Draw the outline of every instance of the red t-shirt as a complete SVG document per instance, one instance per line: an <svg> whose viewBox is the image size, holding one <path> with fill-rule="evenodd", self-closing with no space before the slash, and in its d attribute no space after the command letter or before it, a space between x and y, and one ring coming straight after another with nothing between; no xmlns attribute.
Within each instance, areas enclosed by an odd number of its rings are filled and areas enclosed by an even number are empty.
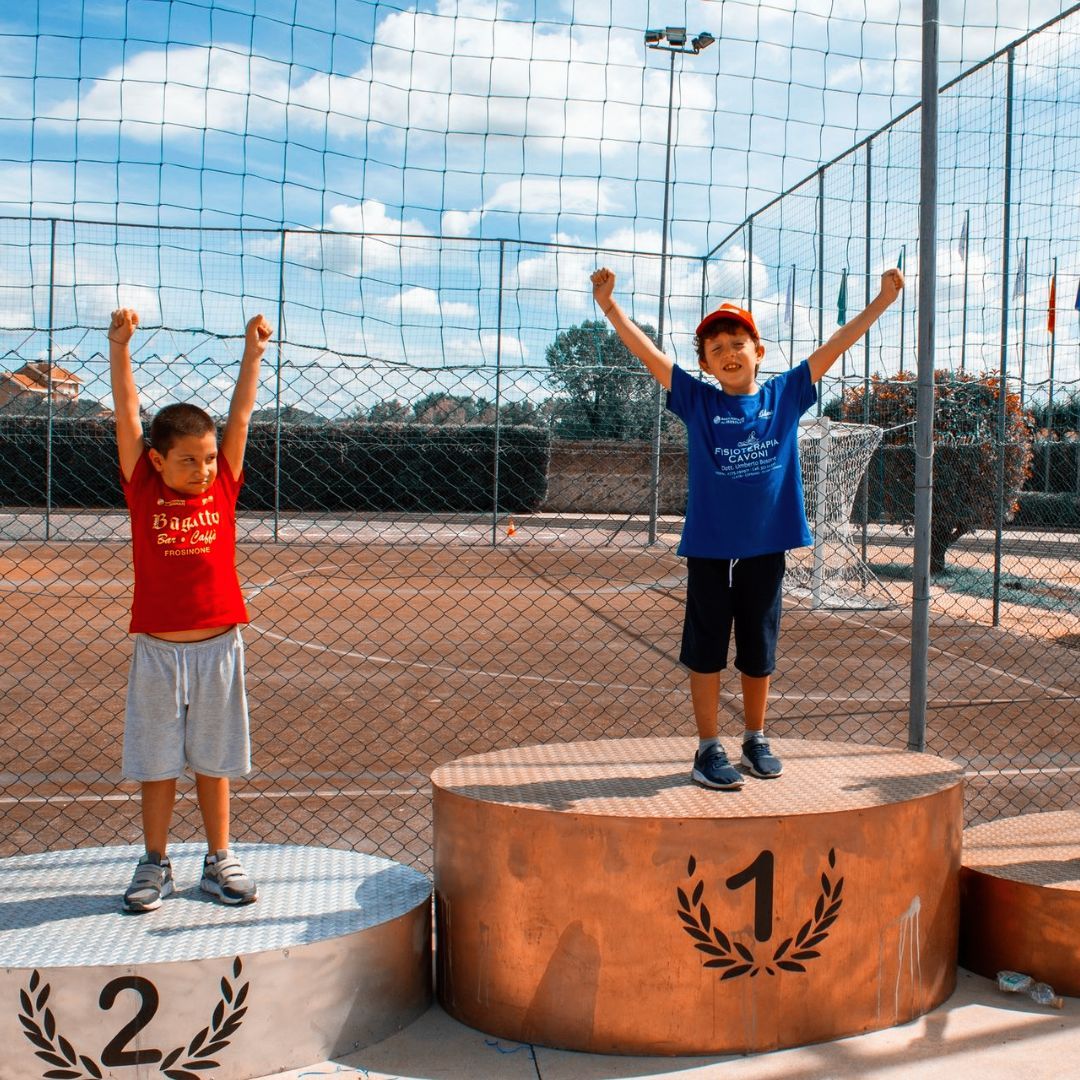
<svg viewBox="0 0 1080 1080"><path fill-rule="evenodd" d="M199 629L249 622L235 566L235 504L244 477L235 478L226 459L219 452L217 477L204 495L184 496L167 487L144 449L128 482L120 478L130 513L135 584L129 632L152 633Z"/></svg>

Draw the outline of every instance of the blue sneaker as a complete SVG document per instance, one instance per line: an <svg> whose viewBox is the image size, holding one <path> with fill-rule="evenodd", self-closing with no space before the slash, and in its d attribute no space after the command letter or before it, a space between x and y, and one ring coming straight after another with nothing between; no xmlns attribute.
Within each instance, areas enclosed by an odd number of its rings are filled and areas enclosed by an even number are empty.
<svg viewBox="0 0 1080 1080"><path fill-rule="evenodd" d="M768 743L764 738L748 739L742 746L741 765L747 769L755 778L766 779L776 778L782 775L783 767L779 758L772 754Z"/></svg>
<svg viewBox="0 0 1080 1080"><path fill-rule="evenodd" d="M696 753L690 778L699 785L716 790L738 790L744 785L744 778L730 763L725 751L717 744Z"/></svg>

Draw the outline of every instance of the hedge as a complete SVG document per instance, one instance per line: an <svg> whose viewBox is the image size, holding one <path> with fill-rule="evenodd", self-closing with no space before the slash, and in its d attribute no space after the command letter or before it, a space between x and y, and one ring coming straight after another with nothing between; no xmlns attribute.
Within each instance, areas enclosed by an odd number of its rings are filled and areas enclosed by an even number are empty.
<svg viewBox="0 0 1080 1080"><path fill-rule="evenodd" d="M280 509L287 512L490 512L492 508L495 427L489 425L459 427L404 424L329 423L317 426L290 425L281 429ZM118 479L114 425L111 419L75 420L57 418L52 424L52 505L75 508L123 507ZM0 505L38 508L45 505L47 422L37 417L0 417ZM550 449L549 432L541 427L515 426L499 430L499 511L523 513L537 510L544 500ZM275 426L255 423L252 427L245 459L246 482L238 506L244 511L267 511L274 507Z"/></svg>
<svg viewBox="0 0 1080 1080"><path fill-rule="evenodd" d="M1022 492L1018 498L1019 507L1013 518L1013 525L1035 529L1066 527L1080 527L1080 496L1061 493L1048 494L1032 492Z"/></svg>

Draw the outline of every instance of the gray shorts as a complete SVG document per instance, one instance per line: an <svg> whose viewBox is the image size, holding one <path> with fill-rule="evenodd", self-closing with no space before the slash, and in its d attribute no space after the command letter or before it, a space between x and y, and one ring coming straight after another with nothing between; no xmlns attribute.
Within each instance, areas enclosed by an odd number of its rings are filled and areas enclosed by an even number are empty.
<svg viewBox="0 0 1080 1080"><path fill-rule="evenodd" d="M144 634L135 634L126 705L123 753L123 776L136 781L166 780L181 776L186 763L195 773L216 777L242 776L250 771L250 748L244 676L244 650L239 626L217 637L194 643L173 643Z"/></svg>

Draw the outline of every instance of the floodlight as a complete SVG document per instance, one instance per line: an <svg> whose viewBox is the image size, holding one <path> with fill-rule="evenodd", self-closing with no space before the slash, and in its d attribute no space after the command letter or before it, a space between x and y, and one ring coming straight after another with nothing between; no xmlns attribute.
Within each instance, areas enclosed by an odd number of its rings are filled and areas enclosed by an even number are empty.
<svg viewBox="0 0 1080 1080"><path fill-rule="evenodd" d="M659 43L663 37L663 31L658 29L647 29L644 34L644 40L647 45L653 45Z"/></svg>
<svg viewBox="0 0 1080 1080"><path fill-rule="evenodd" d="M691 40L691 46L696 54L715 42L714 36L707 31L702 31L696 37Z"/></svg>
<svg viewBox="0 0 1080 1080"><path fill-rule="evenodd" d="M670 45L677 47L685 46L687 38L686 27L667 27L665 31L665 35Z"/></svg>

